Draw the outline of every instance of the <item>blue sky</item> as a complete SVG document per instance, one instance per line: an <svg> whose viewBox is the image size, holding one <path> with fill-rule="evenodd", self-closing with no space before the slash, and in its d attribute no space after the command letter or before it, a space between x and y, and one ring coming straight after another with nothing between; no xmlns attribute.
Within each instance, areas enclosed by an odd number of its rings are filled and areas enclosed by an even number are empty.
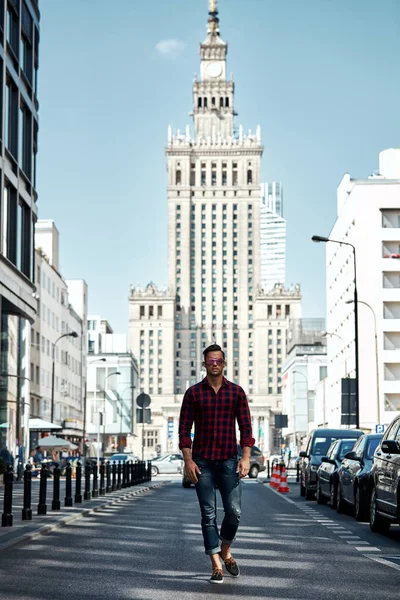
<svg viewBox="0 0 400 600"><path fill-rule="evenodd" d="M165 147L168 123L183 130L190 121L192 80L199 67L198 43L205 38L208 0L84 0L40 0L41 26L39 86L40 118L38 172L39 218L54 219L60 232L60 269L65 278L84 278L89 286L89 310L107 318L116 332L128 331L128 284L167 283L167 220ZM262 180L283 182L285 216L288 223L287 260L287 284L300 282L303 295L303 317L325 317L325 248L310 241L312 234L328 235L336 216L336 188L345 172L362 179L378 168L378 151L400 145L398 60L400 56L400 2L396 0L280 0L219 0L221 38L229 43L228 72L233 72L236 85L236 109L245 131L260 124L264 146Z"/></svg>

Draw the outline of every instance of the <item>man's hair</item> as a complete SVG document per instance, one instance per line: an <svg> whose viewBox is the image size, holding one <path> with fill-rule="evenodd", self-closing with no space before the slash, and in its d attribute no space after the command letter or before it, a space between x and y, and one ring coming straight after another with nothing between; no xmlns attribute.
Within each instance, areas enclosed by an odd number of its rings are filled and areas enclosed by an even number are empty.
<svg viewBox="0 0 400 600"><path fill-rule="evenodd" d="M218 344L213 344L209 346L203 351L204 362L205 361L208 353L217 351L221 352L224 360L225 362L225 354L222 349Z"/></svg>

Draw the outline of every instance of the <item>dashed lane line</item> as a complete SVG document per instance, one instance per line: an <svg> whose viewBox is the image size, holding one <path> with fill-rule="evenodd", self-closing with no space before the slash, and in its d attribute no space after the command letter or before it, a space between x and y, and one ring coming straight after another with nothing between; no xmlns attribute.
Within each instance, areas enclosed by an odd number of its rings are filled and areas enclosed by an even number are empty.
<svg viewBox="0 0 400 600"><path fill-rule="evenodd" d="M303 506L289 498L283 495L273 488L268 486L270 490L289 503L296 506L305 514L319 524L325 527L334 533L344 542L350 545L356 550L364 554L364 556L373 560L377 560L383 564L390 566L400 571L400 565L394 564L387 560L378 560L378 558L369 556L368 553L380 552L382 551L378 547L372 546L367 541L361 540L361 538L343 527L336 524L333 520L326 518L321 518L322 516L318 511L311 507L307 506Z"/></svg>

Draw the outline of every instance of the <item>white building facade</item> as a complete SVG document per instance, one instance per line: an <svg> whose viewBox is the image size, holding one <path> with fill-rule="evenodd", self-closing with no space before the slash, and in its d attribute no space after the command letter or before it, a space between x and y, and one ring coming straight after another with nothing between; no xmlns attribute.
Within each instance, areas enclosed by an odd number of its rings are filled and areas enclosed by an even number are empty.
<svg viewBox="0 0 400 600"><path fill-rule="evenodd" d="M284 285L286 276L286 221L283 216L283 188L281 182L261 183L260 231L261 262L261 288L267 291L273 288L275 284Z"/></svg>
<svg viewBox="0 0 400 600"><path fill-rule="evenodd" d="M142 448L141 432L135 431L136 399L139 387L138 376L138 365L132 353L129 349L126 334L115 334L107 320L98 315L88 314L88 349L87 372L86 414L85 423L85 451L87 456L96 457L99 450L99 456L109 455L115 452L132 452L137 456L141 456ZM144 439L146 448L145 458L154 454L154 449L150 445L150 451L146 451L151 436L145 435Z"/></svg>
<svg viewBox="0 0 400 600"><path fill-rule="evenodd" d="M76 280L77 289L70 295L68 285L58 271L58 231L53 221L38 221L38 229L35 236L36 244L35 262L38 303L38 316L31 328L31 348L30 381L31 401L30 412L31 416L54 422L62 427L59 434L82 447L83 425L83 413L86 367L86 324L81 317L87 312L87 284L82 280ZM31 432L31 447L35 445L36 440L41 434L37 432ZM52 409L52 381L53 357L54 355L54 397ZM73 332L77 334L76 338L66 335ZM50 257L45 253L44 248L49 251Z"/></svg>
<svg viewBox="0 0 400 600"><path fill-rule="evenodd" d="M364 180L354 180L345 174L338 188L337 201L338 216L329 237L334 240L348 242L355 245L358 295L359 367L359 402L360 426L365 429L375 431L376 425L389 423L400 408L400 191L400 149L388 149L379 154L379 173ZM355 347L354 306L352 302L354 291L353 251L350 247L327 242L326 247L327 283L327 323L329 363L327 396L329 404L329 426L340 426L341 410L341 378L347 376L355 377Z"/></svg>

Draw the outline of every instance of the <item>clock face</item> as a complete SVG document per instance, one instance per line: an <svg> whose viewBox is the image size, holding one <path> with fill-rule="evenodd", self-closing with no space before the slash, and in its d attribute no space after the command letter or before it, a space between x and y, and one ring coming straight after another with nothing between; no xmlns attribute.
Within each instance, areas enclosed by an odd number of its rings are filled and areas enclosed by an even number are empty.
<svg viewBox="0 0 400 600"><path fill-rule="evenodd" d="M213 62L208 64L207 68L207 72L208 76L212 77L216 77L220 76L222 72L222 68L221 64L216 62Z"/></svg>

